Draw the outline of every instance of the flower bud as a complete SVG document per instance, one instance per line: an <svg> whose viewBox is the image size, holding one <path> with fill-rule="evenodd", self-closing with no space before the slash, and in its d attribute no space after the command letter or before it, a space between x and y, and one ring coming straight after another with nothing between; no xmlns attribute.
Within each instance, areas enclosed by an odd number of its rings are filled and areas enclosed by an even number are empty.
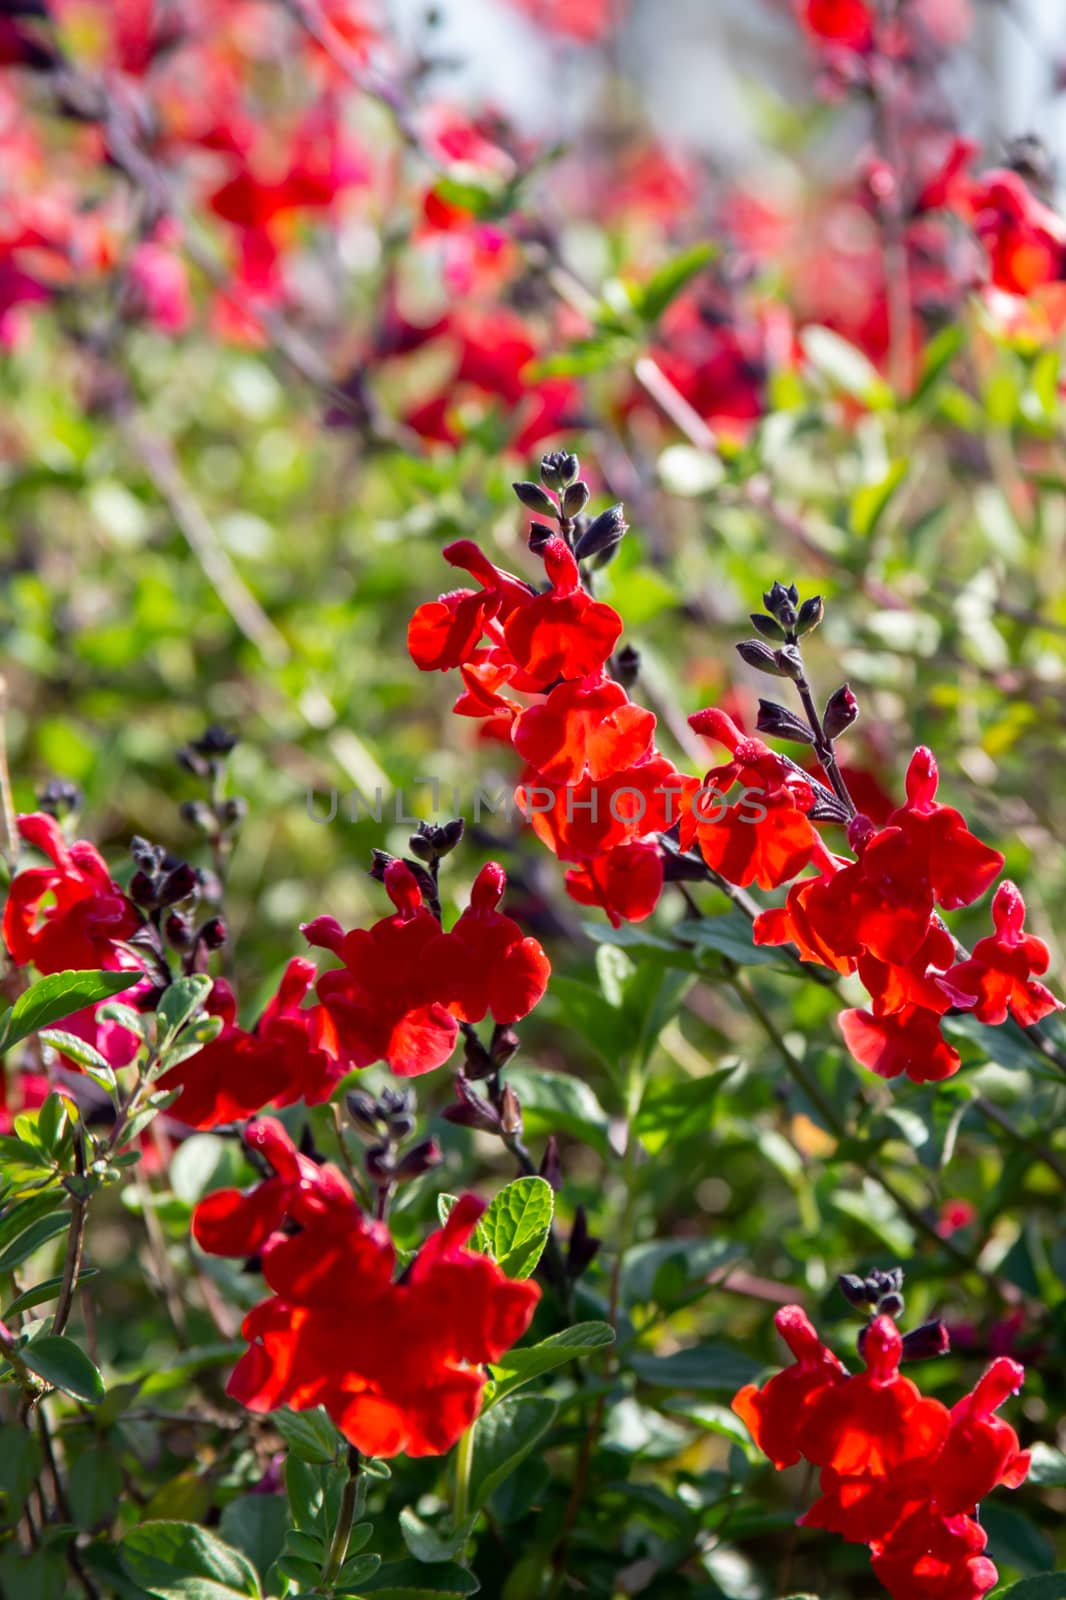
<svg viewBox="0 0 1066 1600"><path fill-rule="evenodd" d="M534 554L540 554L551 539L558 536L554 530L541 523L535 522L531 525L527 543L529 550Z"/></svg>
<svg viewBox="0 0 1066 1600"><path fill-rule="evenodd" d="M578 560L582 561L597 557L601 565L606 563L617 549L628 527L624 514L624 505L617 503L596 516L577 541L574 553Z"/></svg>
<svg viewBox="0 0 1066 1600"><path fill-rule="evenodd" d="M502 1131L506 1136L513 1137L520 1135L523 1127L520 1102L514 1090L508 1084L503 1091L500 1107L500 1119Z"/></svg>
<svg viewBox="0 0 1066 1600"><path fill-rule="evenodd" d="M558 1141L553 1133L547 1139L539 1170L539 1175L544 1178L555 1192L561 1189L563 1176L558 1147Z"/></svg>
<svg viewBox="0 0 1066 1600"><path fill-rule="evenodd" d="M767 638L779 642L783 641L785 637L784 631L773 617L760 613L751 613L749 619L758 632Z"/></svg>
<svg viewBox="0 0 1066 1600"><path fill-rule="evenodd" d="M198 892L200 887L199 875L194 867L187 863L179 863L163 880L158 889L158 902L163 905L172 905L189 898Z"/></svg>
<svg viewBox="0 0 1066 1600"><path fill-rule="evenodd" d="M391 1182L395 1174L396 1164L390 1147L387 1143L369 1147L365 1153L365 1168L369 1179L379 1184Z"/></svg>
<svg viewBox="0 0 1066 1600"><path fill-rule="evenodd" d="M820 624L824 615L824 603L821 596L817 596L804 601L799 610L795 627L796 634L802 636L811 631Z"/></svg>
<svg viewBox="0 0 1066 1600"><path fill-rule="evenodd" d="M477 1035L472 1031L465 1035L464 1059L467 1076L475 1080L487 1078L495 1074L496 1066L491 1055Z"/></svg>
<svg viewBox="0 0 1066 1600"><path fill-rule="evenodd" d="M354 1090L345 1095L345 1105L349 1118L357 1132L363 1137L377 1138L380 1134L380 1125L377 1106L372 1096L362 1090Z"/></svg>
<svg viewBox="0 0 1066 1600"><path fill-rule="evenodd" d="M512 487L518 499L525 507L539 516L558 518L558 508L542 487L532 482L524 481L513 483Z"/></svg>
<svg viewBox="0 0 1066 1600"><path fill-rule="evenodd" d="M201 927L197 937L209 951L221 948L226 942L229 933L225 923L221 917L215 917L206 921Z"/></svg>
<svg viewBox="0 0 1066 1600"><path fill-rule="evenodd" d="M853 1308L864 1310L874 1303L876 1296L871 1290L866 1280L856 1274L847 1273L838 1275L837 1283L844 1297Z"/></svg>
<svg viewBox="0 0 1066 1600"><path fill-rule="evenodd" d="M240 824L246 818L248 809L247 802L243 797L234 796L226 799L222 802L219 812L219 819L225 827L232 828Z"/></svg>
<svg viewBox="0 0 1066 1600"><path fill-rule="evenodd" d="M793 583L787 587L776 581L769 591L762 596L767 610L785 630L791 629L797 620L796 609L799 598L798 591Z"/></svg>
<svg viewBox="0 0 1066 1600"><path fill-rule="evenodd" d="M542 481L548 488L558 491L565 489L575 482L581 469L576 455L565 452L551 452L542 457L540 465L540 476Z"/></svg>
<svg viewBox="0 0 1066 1600"><path fill-rule="evenodd" d="M211 724L199 739L191 742L193 747L200 755L211 758L227 756L239 743L239 735L219 725Z"/></svg>
<svg viewBox="0 0 1066 1600"><path fill-rule="evenodd" d="M374 847L372 851L372 864L369 870L369 876L375 881L383 883L385 879L385 871L392 862L397 859L388 852Z"/></svg>
<svg viewBox="0 0 1066 1600"><path fill-rule="evenodd" d="M143 871L137 871L129 881L128 892L130 897L137 905L149 907L155 905L157 889L156 879Z"/></svg>
<svg viewBox="0 0 1066 1600"><path fill-rule="evenodd" d="M498 1068L502 1067L516 1054L520 1047L520 1038L513 1028L498 1025L494 1031L489 1052L493 1065Z"/></svg>
<svg viewBox="0 0 1066 1600"><path fill-rule="evenodd" d="M804 668L802 658L799 651L795 645L786 644L773 653L781 675L795 682L800 681L804 675Z"/></svg>
<svg viewBox="0 0 1066 1600"><path fill-rule="evenodd" d="M79 810L83 800L82 792L76 784L65 780L51 780L36 791L40 809L58 820L67 814Z"/></svg>
<svg viewBox="0 0 1066 1600"><path fill-rule="evenodd" d="M201 800L184 801L180 807L180 813L184 821L194 828L206 834L214 833L216 826L216 819L211 807L205 802Z"/></svg>
<svg viewBox="0 0 1066 1600"><path fill-rule="evenodd" d="M455 1077L456 1102L444 1109L442 1116L450 1122L480 1131L499 1134L501 1126L499 1116L491 1104L474 1090L464 1074L460 1072Z"/></svg>
<svg viewBox="0 0 1066 1600"><path fill-rule="evenodd" d="M568 1244L566 1267L567 1277L572 1281L576 1281L587 1269L599 1251L602 1241L589 1233L585 1208L579 1204L575 1209L574 1220Z"/></svg>
<svg viewBox="0 0 1066 1600"><path fill-rule="evenodd" d="M167 939L174 948L179 950L187 948L192 943L193 927L191 919L186 915L174 912L167 919L165 925L165 931Z"/></svg>
<svg viewBox="0 0 1066 1600"><path fill-rule="evenodd" d="M749 666L759 671L776 676L783 675L777 663L775 651L768 645L759 640L746 640L738 643L735 647L740 658Z"/></svg>
<svg viewBox="0 0 1066 1600"><path fill-rule="evenodd" d="M420 822L415 833L410 836L408 843L413 855L421 861L431 864L447 855L461 840L464 830L464 822L461 817L440 825L436 825Z"/></svg>
<svg viewBox="0 0 1066 1600"><path fill-rule="evenodd" d="M419 1177L439 1166L443 1159L440 1147L435 1138L426 1138L406 1152L395 1169L395 1181L400 1182L407 1182Z"/></svg>
<svg viewBox="0 0 1066 1600"><path fill-rule="evenodd" d="M620 685L628 691L639 678L641 663L640 651L631 645L625 645L611 659L610 668L611 674Z"/></svg>
<svg viewBox="0 0 1066 1600"><path fill-rule="evenodd" d="M760 698L756 728L758 732L799 743L813 744L814 736L808 725L786 707Z"/></svg>
<svg viewBox="0 0 1066 1600"><path fill-rule="evenodd" d="M859 705L857 699L846 683L830 697L826 704L823 716L823 728L828 739L834 740L847 730L857 720L859 713Z"/></svg>
<svg viewBox="0 0 1066 1600"><path fill-rule="evenodd" d="M589 500L590 494L589 487L582 479L569 486L562 497L562 509L565 517L572 519L576 517L583 511Z"/></svg>
<svg viewBox="0 0 1066 1600"><path fill-rule="evenodd" d="M134 836L130 843L130 853L135 863L142 872L154 875L163 865L166 853L162 847L153 845L141 836Z"/></svg>
<svg viewBox="0 0 1066 1600"><path fill-rule="evenodd" d="M937 1357L950 1352L951 1342L948 1330L943 1321L936 1319L910 1331L903 1336L902 1360L923 1360Z"/></svg>

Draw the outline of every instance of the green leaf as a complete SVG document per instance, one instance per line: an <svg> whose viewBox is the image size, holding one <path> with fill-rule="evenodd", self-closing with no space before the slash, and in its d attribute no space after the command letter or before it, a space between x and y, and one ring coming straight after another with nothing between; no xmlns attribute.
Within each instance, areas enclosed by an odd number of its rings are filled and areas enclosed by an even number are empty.
<svg viewBox="0 0 1066 1600"><path fill-rule="evenodd" d="M507 1395L547 1372L578 1358L585 1356L614 1343L614 1330L606 1322L592 1321L575 1325L548 1337L533 1347L512 1349L491 1367L495 1384L491 1404L496 1405Z"/></svg>
<svg viewBox="0 0 1066 1600"><path fill-rule="evenodd" d="M717 253L717 247L709 241L692 246L665 263L642 285L630 288L630 296L634 309L643 322L654 323L695 276L708 265Z"/></svg>
<svg viewBox="0 0 1066 1600"><path fill-rule="evenodd" d="M30 1342L19 1350L20 1358L28 1368L56 1388L76 1398L91 1404L97 1403L104 1398L105 1388L100 1372L84 1351L72 1339L57 1335L46 1335Z"/></svg>
<svg viewBox="0 0 1066 1600"><path fill-rule="evenodd" d="M282 1409L274 1414L273 1421L290 1451L301 1460L311 1464L329 1464L337 1460L343 1441L334 1423L322 1407L299 1412Z"/></svg>
<svg viewBox="0 0 1066 1600"><path fill-rule="evenodd" d="M70 1468L68 1479L68 1493L72 1515L81 1527L91 1529L110 1525L116 1516L123 1487L123 1476L118 1458L113 1450L102 1444L92 1445L81 1453Z"/></svg>
<svg viewBox="0 0 1066 1600"><path fill-rule="evenodd" d="M66 971L44 977L20 995L4 1018L0 1035L0 1052L8 1050L34 1032L135 985L144 975L140 972Z"/></svg>
<svg viewBox="0 0 1066 1600"><path fill-rule="evenodd" d="M1053 1568L1055 1560L1055 1549L1045 1535L1021 1511L993 1500L986 1500L981 1507L981 1520L989 1539L988 1557L999 1564L1008 1566L1027 1575L1038 1575Z"/></svg>
<svg viewBox="0 0 1066 1600"><path fill-rule="evenodd" d="M477 1519L476 1514L468 1518L458 1527L442 1533L425 1521L410 1507L405 1507L399 1514L400 1530L405 1543L412 1556L419 1562L431 1564L453 1560L463 1550Z"/></svg>
<svg viewBox="0 0 1066 1600"><path fill-rule="evenodd" d="M484 1241L482 1248L491 1255L506 1275L512 1278L528 1278L533 1272L540 1259L552 1225L554 1202L551 1186L542 1177L530 1176L517 1179L505 1186L494 1198L478 1223L478 1239Z"/></svg>
<svg viewBox="0 0 1066 1600"><path fill-rule="evenodd" d="M861 538L870 538L875 532L898 489L906 478L909 468L909 462L905 460L894 462L885 476L877 482L863 485L854 495L851 503L850 518L853 531Z"/></svg>
<svg viewBox="0 0 1066 1600"><path fill-rule="evenodd" d="M45 1303L57 1297L64 1281L62 1275L56 1275L23 1292L4 1309L2 1315L5 1320ZM82 1283L98 1275L100 1268L84 1268L75 1282L75 1289Z"/></svg>
<svg viewBox="0 0 1066 1600"><path fill-rule="evenodd" d="M454 1563L426 1565L414 1560L384 1563L370 1582L362 1584L362 1593L375 1596L379 1600L421 1600L425 1597L463 1597L476 1594L481 1586L473 1574Z"/></svg>
<svg viewBox="0 0 1066 1600"><path fill-rule="evenodd" d="M69 1227L69 1212L65 1211L39 1217L20 1233L0 1254L0 1274L9 1273L31 1256L44 1244Z"/></svg>
<svg viewBox="0 0 1066 1600"><path fill-rule="evenodd" d="M276 1494L245 1494L231 1501L222 1511L219 1524L221 1535L229 1545L245 1555L264 1579L281 1552L288 1524L288 1510L284 1497Z"/></svg>
<svg viewBox="0 0 1066 1600"><path fill-rule="evenodd" d="M1066 1600L1066 1573L1050 1572L1026 1578L1004 1590L997 1591L994 1600Z"/></svg>
<svg viewBox="0 0 1066 1600"><path fill-rule="evenodd" d="M11 1524L17 1520L42 1463L41 1447L35 1434L13 1422L0 1426L0 1516L0 1523Z"/></svg>
<svg viewBox="0 0 1066 1600"><path fill-rule="evenodd" d="M808 362L830 387L875 409L884 409L892 404L892 393L873 365L862 351L828 328L812 325L801 330L799 340Z"/></svg>
<svg viewBox="0 0 1066 1600"><path fill-rule="evenodd" d="M104 1056L93 1046L78 1036L59 1029L45 1029L40 1032L41 1040L66 1058L76 1063L90 1079L110 1093L117 1089L117 1081L114 1072Z"/></svg>
<svg viewBox="0 0 1066 1600"><path fill-rule="evenodd" d="M519 1397L506 1400L483 1414L476 1424L470 1487L470 1506L479 1509L495 1490L530 1452L554 1421L557 1409L555 1402L542 1397Z"/></svg>
<svg viewBox="0 0 1066 1600"><path fill-rule="evenodd" d="M722 1342L711 1342L662 1357L640 1352L634 1355L630 1363L633 1372L644 1383L661 1388L709 1392L733 1393L758 1375L762 1367L743 1351Z"/></svg>
<svg viewBox="0 0 1066 1600"><path fill-rule="evenodd" d="M178 979L165 990L157 1009L157 1021L159 1045L161 1050L165 1049L167 1043L172 1041L181 1029L202 1007L212 987L212 980L206 974L193 974Z"/></svg>
<svg viewBox="0 0 1066 1600"><path fill-rule="evenodd" d="M675 932L678 938L695 945L702 950L711 950L723 955L739 965L783 965L785 959L777 947L757 946L753 943L750 920L739 911L731 911L716 916L683 921L677 925Z"/></svg>
<svg viewBox="0 0 1066 1600"><path fill-rule="evenodd" d="M129 1575L160 1600L232 1600L233 1596L247 1596L259 1600L261 1589L255 1569L246 1556L197 1524L175 1521L154 1520L142 1523L128 1532L121 1543L123 1561Z"/></svg>
<svg viewBox="0 0 1066 1600"><path fill-rule="evenodd" d="M1031 1447L1031 1464L1027 1481L1030 1485L1045 1487L1066 1487L1066 1453L1044 1442L1038 1442Z"/></svg>

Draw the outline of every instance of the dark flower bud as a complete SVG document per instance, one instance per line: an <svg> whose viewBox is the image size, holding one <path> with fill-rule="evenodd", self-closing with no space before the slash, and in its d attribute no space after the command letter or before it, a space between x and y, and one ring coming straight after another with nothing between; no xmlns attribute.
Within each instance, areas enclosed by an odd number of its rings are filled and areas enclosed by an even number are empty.
<svg viewBox="0 0 1066 1600"><path fill-rule="evenodd" d="M235 796L224 800L220 808L219 819L226 828L232 828L240 824L246 818L248 809L247 802L243 797Z"/></svg>
<svg viewBox="0 0 1066 1600"><path fill-rule="evenodd" d="M216 917L204 922L199 931L198 938L208 950L215 950L221 948L226 942L228 935L227 927L222 918Z"/></svg>
<svg viewBox="0 0 1066 1600"><path fill-rule="evenodd" d="M801 636L811 631L820 624L824 615L824 603L821 596L817 596L804 601L799 610L795 627L795 632Z"/></svg>
<svg viewBox="0 0 1066 1600"><path fill-rule="evenodd" d="M420 1142L405 1153L395 1169L395 1181L400 1182L412 1181L439 1166L443 1159L440 1147L435 1138L429 1138Z"/></svg>
<svg viewBox="0 0 1066 1600"><path fill-rule="evenodd" d="M372 848L372 864L369 870L369 877L378 882L384 882L385 870L396 858L386 851L376 848Z"/></svg>
<svg viewBox="0 0 1066 1600"><path fill-rule="evenodd" d="M846 683L828 699L823 715L823 726L827 739L834 740L845 732L859 717L859 705L856 697Z"/></svg>
<svg viewBox="0 0 1066 1600"><path fill-rule="evenodd" d="M948 1327L938 1318L906 1333L903 1338L902 1360L923 1360L937 1357L950 1353L951 1343Z"/></svg>
<svg viewBox="0 0 1066 1600"><path fill-rule="evenodd" d="M207 757L224 757L232 751L239 741L239 736L220 726L212 724L208 727L200 738L192 742L193 748L201 755Z"/></svg>
<svg viewBox="0 0 1066 1600"><path fill-rule="evenodd" d="M758 732L799 743L810 744L814 743L814 736L808 725L786 707L760 698L756 727Z"/></svg>
<svg viewBox="0 0 1066 1600"><path fill-rule="evenodd" d="M158 891L159 904L171 905L187 899L198 892L200 885L199 875L191 864L181 863L164 877Z"/></svg>
<svg viewBox="0 0 1066 1600"><path fill-rule="evenodd" d="M865 1310L876 1300L876 1294L865 1279L858 1275L849 1273L839 1275L837 1280L838 1286L848 1303L856 1309Z"/></svg>
<svg viewBox="0 0 1066 1600"><path fill-rule="evenodd" d="M493 1065L498 1068L502 1067L516 1054L520 1047L520 1038L513 1028L498 1025L494 1031L489 1051Z"/></svg>
<svg viewBox="0 0 1066 1600"><path fill-rule="evenodd" d="M542 457L540 465L540 476L543 483L552 490L559 491L566 489L577 480L580 468L577 456L566 452L551 452Z"/></svg>
<svg viewBox="0 0 1066 1600"><path fill-rule="evenodd" d="M503 1091L500 1107L500 1122L503 1133L509 1137L515 1137L521 1134L523 1124L520 1101L514 1090L508 1084Z"/></svg>
<svg viewBox="0 0 1066 1600"><path fill-rule="evenodd" d="M596 516L575 544L575 555L579 561L597 557L603 565L617 549L628 527L624 514L624 505L617 503Z"/></svg>
<svg viewBox="0 0 1066 1600"><path fill-rule="evenodd" d="M548 1136L539 1169L539 1175L548 1182L553 1191L558 1192L562 1186L563 1176L557 1141L555 1134Z"/></svg>
<svg viewBox="0 0 1066 1600"><path fill-rule="evenodd" d="M639 651L631 645L625 645L611 659L610 666L611 676L626 690L630 689L638 679L641 665L641 659Z"/></svg>
<svg viewBox="0 0 1066 1600"><path fill-rule="evenodd" d="M799 681L804 675L803 661L799 651L794 645L784 645L774 653L774 658L781 676L787 677L793 681Z"/></svg>
<svg viewBox="0 0 1066 1600"><path fill-rule="evenodd" d="M365 1153L365 1168L368 1176L374 1183L381 1184L391 1182L395 1172L396 1164L391 1148L388 1144L380 1144L369 1147Z"/></svg>
<svg viewBox="0 0 1066 1600"><path fill-rule="evenodd" d="M413 855L420 861L431 864L447 855L461 840L464 830L464 823L461 817L442 825L436 825L420 822L415 833L410 836L408 843Z"/></svg>
<svg viewBox="0 0 1066 1600"><path fill-rule="evenodd" d="M444 1109L442 1115L449 1122L481 1131L498 1134L501 1126L499 1116L491 1104L473 1089L468 1079L460 1072L455 1077L456 1102Z"/></svg>
<svg viewBox="0 0 1066 1600"><path fill-rule="evenodd" d="M567 488L562 498L562 509L565 516L569 519L573 519L582 513L590 498L589 487L583 480L579 480Z"/></svg>
<svg viewBox="0 0 1066 1600"><path fill-rule="evenodd" d="M170 944L177 949L186 949L192 941L193 927L191 919L186 915L174 912L168 917L165 924L165 933Z"/></svg>
<svg viewBox="0 0 1066 1600"><path fill-rule="evenodd" d="M128 888L129 897L138 905L150 907L156 903L157 885L155 877L143 871L138 871L132 876Z"/></svg>
<svg viewBox="0 0 1066 1600"><path fill-rule="evenodd" d="M410 836L408 840L408 846L413 856L424 863L431 863L437 859L437 855L431 836L431 830L425 825L420 823L418 831Z"/></svg>
<svg viewBox="0 0 1066 1600"><path fill-rule="evenodd" d="M539 516L557 518L559 509L543 488L533 482L515 482L512 486L518 499L525 507Z"/></svg>
<svg viewBox="0 0 1066 1600"><path fill-rule="evenodd" d="M492 1076L497 1069L490 1053L475 1033L471 1031L465 1035L464 1059L467 1076L476 1080L483 1079Z"/></svg>
<svg viewBox="0 0 1066 1600"><path fill-rule="evenodd" d="M533 554L540 554L550 539L557 536L556 531L541 523L534 522L530 528L528 539L528 547Z"/></svg>
<svg viewBox="0 0 1066 1600"><path fill-rule="evenodd" d="M767 638L779 642L783 641L785 637L784 631L773 617L760 613L750 613L750 620L758 632Z"/></svg>
<svg viewBox="0 0 1066 1600"><path fill-rule="evenodd" d="M180 747L176 753L176 760L183 768L194 776L206 780L210 775L210 763L200 755L192 745Z"/></svg>
<svg viewBox="0 0 1066 1600"><path fill-rule="evenodd" d="M877 1313L895 1319L902 1315L904 1308L904 1301L902 1296L894 1292L882 1296L877 1305Z"/></svg>
<svg viewBox="0 0 1066 1600"><path fill-rule="evenodd" d="M377 1104L371 1095L362 1090L352 1090L345 1097L345 1105L349 1118L357 1132L363 1137L378 1138L380 1134L380 1121Z"/></svg>
<svg viewBox="0 0 1066 1600"><path fill-rule="evenodd" d="M568 1244L566 1267L567 1276L572 1282L581 1277L599 1251L602 1241L590 1234L584 1206L578 1205L575 1209L574 1220Z"/></svg>
<svg viewBox="0 0 1066 1600"><path fill-rule="evenodd" d="M50 780L37 791L37 798L40 809L58 820L65 815L79 810L83 799L82 792L76 784L65 780Z"/></svg>
<svg viewBox="0 0 1066 1600"><path fill-rule="evenodd" d="M162 866L165 859L165 852L162 847L153 845L142 837L134 836L130 843L130 853L136 865L145 873L155 874Z"/></svg>
<svg viewBox="0 0 1066 1600"><path fill-rule="evenodd" d="M211 807L203 800L184 801L180 808L180 813L184 821L194 828L204 833L211 833L215 831L216 825L216 819Z"/></svg>
<svg viewBox="0 0 1066 1600"><path fill-rule="evenodd" d="M781 626L787 630L792 628L797 619L795 607L798 603L798 592L794 584L787 587L776 581L769 591L763 594L765 608Z"/></svg>
<svg viewBox="0 0 1066 1600"><path fill-rule="evenodd" d="M441 825L439 831L443 848L439 851L442 855L451 852L461 841L465 831L465 822L463 817L452 819Z"/></svg>
<svg viewBox="0 0 1066 1600"><path fill-rule="evenodd" d="M1009 140L1006 145L1004 165L1016 172L1047 202L1052 203L1057 183L1054 159L1046 144L1038 135L1029 132Z"/></svg>
<svg viewBox="0 0 1066 1600"><path fill-rule="evenodd" d="M887 1270L875 1269L869 1276L868 1282L882 1295L890 1292L901 1293L904 1281L904 1275L902 1267L895 1267Z"/></svg>
<svg viewBox="0 0 1066 1600"><path fill-rule="evenodd" d="M775 676L783 675L777 663L775 651L768 645L759 640L746 640L738 643L735 647L738 654L745 663L756 670Z"/></svg>

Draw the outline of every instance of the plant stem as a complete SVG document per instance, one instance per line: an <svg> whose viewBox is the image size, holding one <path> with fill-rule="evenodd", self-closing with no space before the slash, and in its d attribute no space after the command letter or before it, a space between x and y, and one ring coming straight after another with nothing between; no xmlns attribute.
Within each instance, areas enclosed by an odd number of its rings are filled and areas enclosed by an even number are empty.
<svg viewBox="0 0 1066 1600"><path fill-rule="evenodd" d="M71 1314L74 1290L81 1267L88 1210L88 1196L72 1193L72 1210L68 1231L63 1276L52 1330L57 1336L64 1332ZM79 1120L74 1126L74 1153L76 1176L81 1183L85 1181L85 1158L84 1137Z"/></svg>
<svg viewBox="0 0 1066 1600"><path fill-rule="evenodd" d="M346 1557L353 1524L360 1505L364 1483L361 1472L361 1454L354 1446L349 1446L347 1458L348 1475L343 1489L338 1514L325 1565L322 1572L322 1585L325 1590L331 1590L344 1563Z"/></svg>
<svg viewBox="0 0 1066 1600"><path fill-rule="evenodd" d="M468 1519L476 1423L476 1419L461 1436L456 1447L455 1468L454 1524L457 1530Z"/></svg>

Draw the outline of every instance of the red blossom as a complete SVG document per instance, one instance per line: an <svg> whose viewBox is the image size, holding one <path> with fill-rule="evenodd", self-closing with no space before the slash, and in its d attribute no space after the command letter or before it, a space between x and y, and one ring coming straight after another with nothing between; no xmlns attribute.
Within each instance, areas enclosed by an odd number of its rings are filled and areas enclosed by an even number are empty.
<svg viewBox="0 0 1066 1600"><path fill-rule="evenodd" d="M563 683L552 690L543 704L531 706L520 714L513 725L512 740L516 749L542 776L571 785L587 772L596 781L638 763L649 751L657 724L654 714L633 703L620 684L603 677Z"/></svg>
<svg viewBox="0 0 1066 1600"><path fill-rule="evenodd" d="M1007 168L986 171L968 189L965 206L988 256L990 277L994 286L1011 294L1025 296L1043 285L1066 278L1066 224L1055 212L1038 200L1020 176Z"/></svg>
<svg viewBox="0 0 1066 1600"><path fill-rule="evenodd" d="M1025 1371L1019 1363L1005 1356L994 1361L971 1392L952 1407L950 1429L944 1448L937 1459L933 1490L938 1508L947 1516L969 1512L997 1486L1018 1487L1027 1479L1031 1453L1020 1449L1017 1432L1006 1422L993 1412L1022 1387Z"/></svg>
<svg viewBox="0 0 1066 1600"><path fill-rule="evenodd" d="M823 44L859 52L869 49L873 43L873 14L866 0L797 0L797 13L801 24L807 33Z"/></svg>
<svg viewBox="0 0 1066 1600"><path fill-rule="evenodd" d="M26 868L12 879L3 918L3 938L12 959L17 965L33 964L43 975L68 970L117 969L134 964L123 945L142 924L137 910L112 879L98 850L84 840L67 845L57 821L44 813L20 816L18 826L21 837L48 857L52 867Z"/></svg>
<svg viewBox="0 0 1066 1600"><path fill-rule="evenodd" d="M559 678L579 679L600 671L611 653L622 631L622 619L609 605L593 600L581 586L576 559L560 537L549 538L542 552L551 589L513 611L504 624L504 636L508 650L522 671L544 689Z"/></svg>
<svg viewBox="0 0 1066 1600"><path fill-rule="evenodd" d="M782 1307L775 1315L775 1326L795 1358L793 1365L771 1378L761 1390L752 1383L741 1389L734 1398L731 1407L744 1422L758 1446L779 1469L794 1465L805 1452L805 1433L812 1409L819 1397L847 1381L847 1373L841 1362L819 1339L803 1308L793 1305Z"/></svg>
<svg viewBox="0 0 1066 1600"><path fill-rule="evenodd" d="M618 927L623 920L637 922L651 915L661 895L664 879L663 859L659 847L649 841L636 841L611 848L565 873L566 892L579 904L597 906L603 910L614 927Z"/></svg>
<svg viewBox="0 0 1066 1600"><path fill-rule="evenodd" d="M943 986L956 1002L973 1006L973 1014L983 1023L997 1025L1005 1022L1008 1012L1023 1027L1035 1024L1062 1005L1045 985L1035 980L1033 975L1046 973L1051 957L1043 940L1024 932L1025 904L1019 889L1007 879L998 888L991 907L995 933L978 941L968 959L955 966L946 975Z"/></svg>
<svg viewBox="0 0 1066 1600"><path fill-rule="evenodd" d="M471 890L469 906L460 916L453 928L428 946L425 960L433 969L450 1011L463 1022L477 1023L490 1011L496 1023L512 1023L527 1015L544 995L552 968L539 942L524 935L516 921L497 910L506 886L506 875L497 863L488 863L480 872Z"/></svg>
<svg viewBox="0 0 1066 1600"><path fill-rule="evenodd" d="M395 1251L386 1225L363 1217L342 1175L300 1157L279 1123L254 1124L248 1136L274 1167L274 1175L245 1195L230 1190L207 1197L194 1214L194 1231L203 1247L224 1254L260 1251L264 1277L272 1295L246 1315L242 1330L250 1346L231 1376L226 1391L253 1411L268 1412L283 1406L298 1410L323 1405L353 1446L372 1456L439 1455L449 1450L477 1416L485 1381L484 1365L498 1359L527 1329L541 1292L534 1283L508 1280L489 1257L465 1249L484 1207L474 1196L461 1196L444 1227L428 1238L399 1281L394 1281Z"/></svg>
<svg viewBox="0 0 1066 1600"><path fill-rule="evenodd" d="M878 1016L868 1010L852 1009L840 1013L838 1021L849 1051L863 1065L883 1078L890 1079L904 1074L917 1083L940 1081L955 1074L961 1063L959 1053L945 1040L940 1030L938 1014L921 1006L911 1005L889 1015Z"/></svg>
<svg viewBox="0 0 1066 1600"><path fill-rule="evenodd" d="M890 1537L873 1545L872 1571L895 1600L979 1600L998 1583L998 1569L983 1554L988 1537L977 1523L966 1516L947 1518L922 1505L913 1510Z"/></svg>
<svg viewBox="0 0 1066 1600"><path fill-rule="evenodd" d="M202 1130L246 1118L269 1104L284 1106L301 1099L312 1105L327 1100L342 1073L333 1021L323 1005L303 1006L318 973L312 961L296 957L289 962L277 991L251 1033L236 1024L236 1002L225 980L216 980L207 1003L208 1012L223 1019L223 1028L218 1037L160 1078L160 1089L181 1091L169 1112L174 1118Z"/></svg>

